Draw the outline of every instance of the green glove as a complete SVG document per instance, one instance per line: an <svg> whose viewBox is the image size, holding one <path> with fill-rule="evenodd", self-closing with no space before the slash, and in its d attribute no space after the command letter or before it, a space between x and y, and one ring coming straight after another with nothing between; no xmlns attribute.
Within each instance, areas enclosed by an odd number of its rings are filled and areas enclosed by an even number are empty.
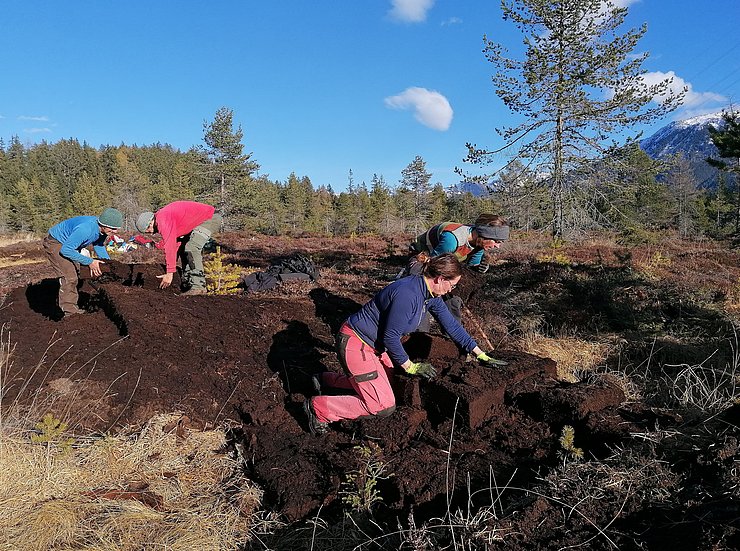
<svg viewBox="0 0 740 551"><path fill-rule="evenodd" d="M436 369L430 363L422 362L417 363L413 362L406 370L407 373L413 375L417 375L426 379L432 379L436 374Z"/></svg>
<svg viewBox="0 0 740 551"><path fill-rule="evenodd" d="M508 362L501 360L495 359L484 352L483 352L477 356L477 360L483 364L487 366L503 366L508 365Z"/></svg>

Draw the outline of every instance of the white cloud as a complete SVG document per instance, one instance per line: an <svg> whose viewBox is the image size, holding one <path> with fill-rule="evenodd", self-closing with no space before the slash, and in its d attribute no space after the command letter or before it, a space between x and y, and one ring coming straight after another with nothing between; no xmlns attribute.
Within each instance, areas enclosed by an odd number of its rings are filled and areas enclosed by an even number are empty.
<svg viewBox="0 0 740 551"><path fill-rule="evenodd" d="M50 119L46 116L18 116L18 120L31 121L38 121L45 122L49 120Z"/></svg>
<svg viewBox="0 0 740 551"><path fill-rule="evenodd" d="M43 128L28 128L24 129L24 133L34 134L39 133L50 133L53 131L49 128L45 127Z"/></svg>
<svg viewBox="0 0 740 551"><path fill-rule="evenodd" d="M711 92L696 92L691 84L678 76L672 71L665 73L657 71L658 72L650 72L642 75L643 80L648 86L656 84L668 78L673 78L670 89L676 93L680 93L683 88L687 88L682 107L682 109L694 109L709 104L725 103L727 98L719 94ZM661 97L654 98L659 101Z"/></svg>
<svg viewBox="0 0 740 551"><path fill-rule="evenodd" d="M391 0L392 7L389 13L391 18L399 21L415 23L422 22L426 20L427 13L434 4L434 0Z"/></svg>
<svg viewBox="0 0 740 551"><path fill-rule="evenodd" d="M410 87L400 94L388 97L384 101L386 106L393 109L405 110L413 108L415 119L425 126L440 131L446 131L450 126L453 116L453 111L446 97L437 92L418 87Z"/></svg>
<svg viewBox="0 0 740 551"><path fill-rule="evenodd" d="M463 20L461 18L453 16L447 20L442 22L440 26L454 25L458 24L462 24Z"/></svg>

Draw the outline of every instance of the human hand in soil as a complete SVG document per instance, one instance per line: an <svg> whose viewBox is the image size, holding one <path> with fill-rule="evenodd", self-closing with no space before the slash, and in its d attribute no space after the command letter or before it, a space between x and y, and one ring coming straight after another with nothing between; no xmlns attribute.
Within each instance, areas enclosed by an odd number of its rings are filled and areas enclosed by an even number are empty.
<svg viewBox="0 0 740 551"><path fill-rule="evenodd" d="M424 362L410 362L409 366L405 368L407 373L413 375L417 375L426 379L430 379L436 376L436 369L430 363Z"/></svg>
<svg viewBox="0 0 740 551"><path fill-rule="evenodd" d="M508 362L501 360L496 359L484 352L482 352L475 358L484 365L489 367L498 366L503 366L508 365Z"/></svg>
<svg viewBox="0 0 740 551"><path fill-rule="evenodd" d="M174 273L168 273L166 274L155 276L160 279L161 279L161 281L159 287L162 289L169 287L171 285L173 278Z"/></svg>
<svg viewBox="0 0 740 551"><path fill-rule="evenodd" d="M92 277L99 277L102 273L102 268L100 267L104 264L102 261L95 259L97 260L93 260L89 267L90 271Z"/></svg>

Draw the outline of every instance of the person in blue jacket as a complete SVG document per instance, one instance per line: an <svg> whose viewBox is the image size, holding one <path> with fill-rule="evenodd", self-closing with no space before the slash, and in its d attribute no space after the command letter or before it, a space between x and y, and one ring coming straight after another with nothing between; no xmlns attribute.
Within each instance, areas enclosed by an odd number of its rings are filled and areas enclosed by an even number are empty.
<svg viewBox="0 0 740 551"><path fill-rule="evenodd" d="M426 311L431 312L456 344L465 351L471 353L484 365L495 366L495 360L477 346L476 342L450 313L441 298L455 288L462 276L462 267L453 254L443 254L426 260L420 274L399 279L382 289L357 312L349 317L342 326L337 337L337 353L345 373L324 372L313 382L319 391L323 386L353 391L344 395L319 395L304 401L304 407L310 431L315 434L326 432L328 423L341 420L387 416L395 410L395 398L389 381L394 367L408 374L428 378L436 376L436 369L429 363L411 361L402 344L402 337L416 330Z"/></svg>
<svg viewBox="0 0 740 551"><path fill-rule="evenodd" d="M43 241L43 247L60 281L58 304L65 316L85 312L78 305L78 265L89 266L92 277L100 277L102 261L84 255L80 252L90 245L94 246L95 252L99 258L106 259L110 258L104 245L105 238L123 226L123 214L115 208L107 208L98 216L78 216L63 221L52 227Z"/></svg>

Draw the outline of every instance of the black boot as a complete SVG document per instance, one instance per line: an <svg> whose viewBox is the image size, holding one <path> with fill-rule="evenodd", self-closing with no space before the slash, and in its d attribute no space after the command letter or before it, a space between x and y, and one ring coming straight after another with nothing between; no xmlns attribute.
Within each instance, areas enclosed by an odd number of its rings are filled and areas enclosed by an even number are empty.
<svg viewBox="0 0 740 551"><path fill-rule="evenodd" d="M304 410L306 414L308 421L308 427L310 431L313 435L321 435L326 433L328 429L328 423L320 422L316 416L315 412L314 412L311 399L309 397L304 403Z"/></svg>

